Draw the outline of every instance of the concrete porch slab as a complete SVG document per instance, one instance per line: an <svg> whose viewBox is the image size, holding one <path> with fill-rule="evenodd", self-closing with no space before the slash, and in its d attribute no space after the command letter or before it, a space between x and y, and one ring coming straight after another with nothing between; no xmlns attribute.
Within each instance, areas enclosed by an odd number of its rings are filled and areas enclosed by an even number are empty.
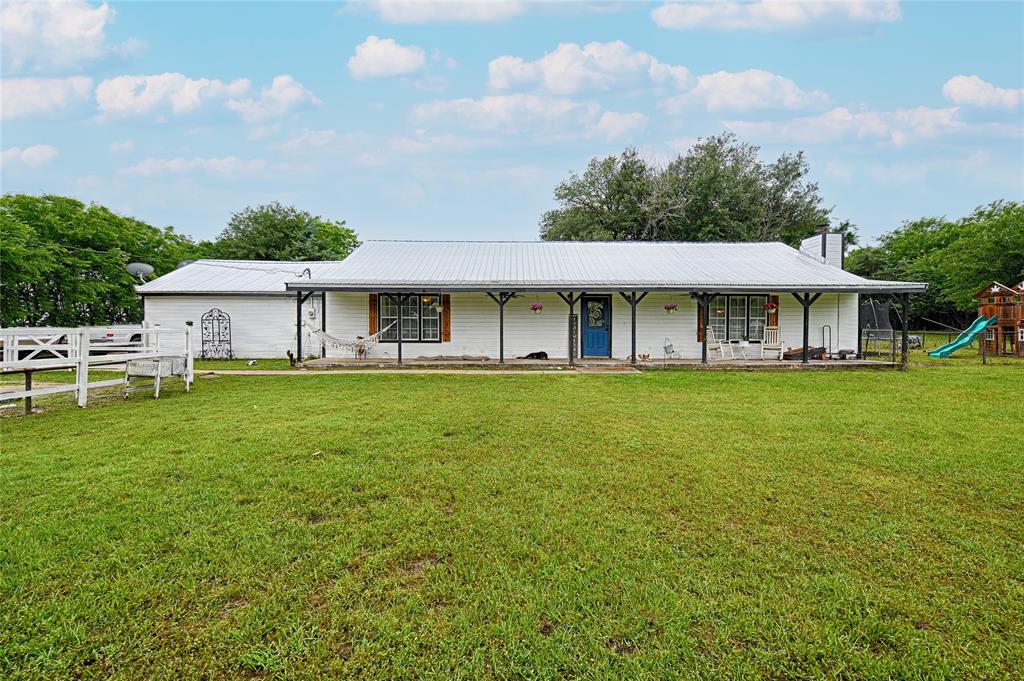
<svg viewBox="0 0 1024 681"><path fill-rule="evenodd" d="M392 370L408 371L428 369L498 371L513 373L517 371L530 371L595 373L630 372L639 370L688 369L715 370L836 370L898 368L898 363L868 360L813 360L804 365L799 361L749 359L713 360L705 364L698 359L654 359L631 364L628 359L581 359L571 366L566 358L550 358L546 360L508 359L503 365L492 359L406 359L400 366L394 358L321 358L307 361L299 366L304 369L335 369Z"/></svg>

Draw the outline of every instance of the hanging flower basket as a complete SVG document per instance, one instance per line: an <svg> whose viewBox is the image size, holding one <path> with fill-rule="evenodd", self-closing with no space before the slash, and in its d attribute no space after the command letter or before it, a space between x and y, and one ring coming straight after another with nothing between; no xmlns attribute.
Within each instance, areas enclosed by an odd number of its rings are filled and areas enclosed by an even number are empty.
<svg viewBox="0 0 1024 681"><path fill-rule="evenodd" d="M678 304L674 303L668 303L663 306L667 314L672 314L678 312Z"/></svg>
<svg viewBox="0 0 1024 681"><path fill-rule="evenodd" d="M767 311L772 311L777 310L779 306L778 303L770 302L763 305L763 309Z"/></svg>
<svg viewBox="0 0 1024 681"><path fill-rule="evenodd" d="M534 314L540 315L542 312L544 307L542 303L533 303L530 307Z"/></svg>

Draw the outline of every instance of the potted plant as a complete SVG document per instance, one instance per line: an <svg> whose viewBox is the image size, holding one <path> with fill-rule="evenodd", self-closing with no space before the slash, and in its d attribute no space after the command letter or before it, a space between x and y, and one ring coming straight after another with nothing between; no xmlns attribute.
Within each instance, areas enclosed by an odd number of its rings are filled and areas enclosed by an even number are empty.
<svg viewBox="0 0 1024 681"><path fill-rule="evenodd" d="M678 304L674 303L667 303L663 306L667 314L672 314L678 311Z"/></svg>
<svg viewBox="0 0 1024 681"><path fill-rule="evenodd" d="M542 313L544 306L540 302L531 304L530 308L536 315L540 315Z"/></svg>
<svg viewBox="0 0 1024 681"><path fill-rule="evenodd" d="M763 309L767 311L773 311L779 308L778 303L772 302L768 302L763 305Z"/></svg>

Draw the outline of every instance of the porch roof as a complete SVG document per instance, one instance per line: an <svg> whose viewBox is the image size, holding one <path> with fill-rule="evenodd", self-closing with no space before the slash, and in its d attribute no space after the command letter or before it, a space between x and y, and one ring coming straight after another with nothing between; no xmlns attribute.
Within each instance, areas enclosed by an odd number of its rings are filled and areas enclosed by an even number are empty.
<svg viewBox="0 0 1024 681"><path fill-rule="evenodd" d="M620 290L738 292L771 291L889 293L922 292L926 283L867 280L779 242L723 243L650 242L368 241L358 248L327 277L286 281L289 291L420 292L521 291L564 291L611 292Z"/></svg>

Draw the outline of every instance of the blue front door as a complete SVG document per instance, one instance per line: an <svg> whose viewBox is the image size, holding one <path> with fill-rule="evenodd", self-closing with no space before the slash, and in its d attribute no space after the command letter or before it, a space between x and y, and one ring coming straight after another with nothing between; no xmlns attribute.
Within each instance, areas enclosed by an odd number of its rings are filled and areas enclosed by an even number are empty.
<svg viewBox="0 0 1024 681"><path fill-rule="evenodd" d="M610 357L611 323L611 299L607 296L600 297L586 297L582 298L581 323L583 328L582 333L582 357Z"/></svg>

